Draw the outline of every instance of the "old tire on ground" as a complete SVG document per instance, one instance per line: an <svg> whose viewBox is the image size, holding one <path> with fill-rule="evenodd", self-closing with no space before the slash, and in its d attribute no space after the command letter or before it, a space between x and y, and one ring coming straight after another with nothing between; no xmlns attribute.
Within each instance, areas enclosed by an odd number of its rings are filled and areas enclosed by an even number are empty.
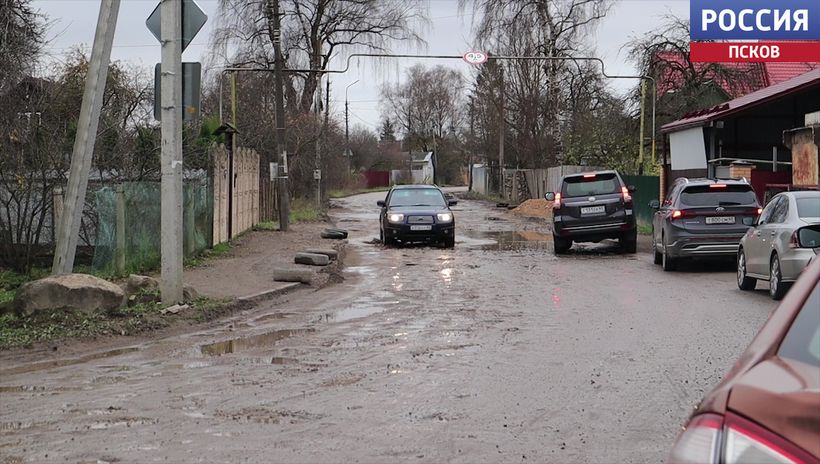
<svg viewBox="0 0 820 464"><path fill-rule="evenodd" d="M316 266L326 266L330 264L330 258L327 256L322 254L306 253L298 253L295 255L294 262L297 264L302 264Z"/></svg>
<svg viewBox="0 0 820 464"><path fill-rule="evenodd" d="M332 261L338 260L338 251L334 249L314 248L310 248L303 251L306 253L310 253L315 254L326 255Z"/></svg>
<svg viewBox="0 0 820 464"><path fill-rule="evenodd" d="M790 288L791 284L782 281L782 274L778 255L775 253L772 257L770 263L770 270L769 283L770 287L769 294L773 300L778 301L784 297Z"/></svg>
<svg viewBox="0 0 820 464"><path fill-rule="evenodd" d="M297 282L309 285L311 284L313 276L313 271L306 269L275 269L273 272L273 280L277 282Z"/></svg>
<svg viewBox="0 0 820 464"><path fill-rule="evenodd" d="M335 240L346 239L348 236L348 232L344 230L338 229L324 229L320 234L322 238L327 239L337 239Z"/></svg>
<svg viewBox="0 0 820 464"><path fill-rule="evenodd" d="M740 289L745 291L754 290L756 286L757 279L749 277L748 278L745 254L744 250L741 248L738 253L737 260L737 284Z"/></svg>
<svg viewBox="0 0 820 464"><path fill-rule="evenodd" d="M664 271L668 272L675 271L677 263L675 259L670 256L669 255L666 242L665 235L662 238L662 267Z"/></svg>
<svg viewBox="0 0 820 464"><path fill-rule="evenodd" d="M568 252L572 245L572 239L565 239L554 236L554 251L556 255L561 254Z"/></svg>

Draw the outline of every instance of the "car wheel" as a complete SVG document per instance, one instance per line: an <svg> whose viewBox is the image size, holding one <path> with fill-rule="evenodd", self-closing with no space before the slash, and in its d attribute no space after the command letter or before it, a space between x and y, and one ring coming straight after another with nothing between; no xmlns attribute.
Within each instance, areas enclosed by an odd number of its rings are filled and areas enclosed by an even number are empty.
<svg viewBox="0 0 820 464"><path fill-rule="evenodd" d="M385 236L384 231L380 226L380 237L379 239L382 244L385 244Z"/></svg>
<svg viewBox="0 0 820 464"><path fill-rule="evenodd" d="M774 254L771 260L769 282L770 288L769 293L772 299L778 301L782 299L791 285L782 281L782 274L778 254Z"/></svg>
<svg viewBox="0 0 820 464"><path fill-rule="evenodd" d="M657 248L657 244L655 238L654 230L653 229L652 238L653 236L652 243L653 257L653 261L655 265L660 265L662 262L662 256L660 252L659 252Z"/></svg>
<svg viewBox="0 0 820 464"><path fill-rule="evenodd" d="M572 239L564 239L554 236L554 251L556 255L561 254L568 252L572 245Z"/></svg>
<svg viewBox="0 0 820 464"><path fill-rule="evenodd" d="M444 239L444 247L447 248L451 249L454 248L455 244L455 238L453 237L449 237Z"/></svg>
<svg viewBox="0 0 820 464"><path fill-rule="evenodd" d="M674 271L676 267L676 260L669 255L668 249L665 236L662 236L662 266L663 270L667 272Z"/></svg>
<svg viewBox="0 0 820 464"><path fill-rule="evenodd" d="M757 279L753 278L747 276L747 270L745 252L741 248L738 253L737 262L737 285L742 290L755 290Z"/></svg>
<svg viewBox="0 0 820 464"><path fill-rule="evenodd" d="M635 231L624 236L619 239L619 246L624 252L629 253L637 253L637 232Z"/></svg>

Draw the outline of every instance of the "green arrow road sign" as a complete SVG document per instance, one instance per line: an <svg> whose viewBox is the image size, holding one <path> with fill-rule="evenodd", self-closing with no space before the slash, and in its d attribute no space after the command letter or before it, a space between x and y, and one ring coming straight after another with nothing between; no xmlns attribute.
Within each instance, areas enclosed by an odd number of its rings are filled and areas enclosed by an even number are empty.
<svg viewBox="0 0 820 464"><path fill-rule="evenodd" d="M208 18L194 0L182 0L182 51L184 51L206 22ZM146 21L146 25L150 32L161 42L161 26L160 3L153 11Z"/></svg>
<svg viewBox="0 0 820 464"><path fill-rule="evenodd" d="M183 120L186 121L199 119L201 99L201 63L197 62L190 63L182 63L182 102ZM161 121L161 66L158 62L155 66L154 118Z"/></svg>

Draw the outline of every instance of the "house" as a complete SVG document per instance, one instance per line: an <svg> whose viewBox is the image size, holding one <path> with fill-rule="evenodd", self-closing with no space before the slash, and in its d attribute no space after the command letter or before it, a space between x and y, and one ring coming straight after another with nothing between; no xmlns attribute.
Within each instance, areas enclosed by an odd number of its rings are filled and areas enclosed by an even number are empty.
<svg viewBox="0 0 820 464"><path fill-rule="evenodd" d="M820 111L820 68L819 68L729 101L686 114L682 118L665 125L661 129L664 139L663 161L664 171L661 188L680 177L708 176L713 177L730 175L730 164L739 162L751 164L752 183L760 196L768 184L791 184L792 150L784 144L784 133L806 125L806 115Z"/></svg>
<svg viewBox="0 0 820 464"><path fill-rule="evenodd" d="M431 152L410 152L409 155L411 164L412 180L413 184L429 184L431 185L436 183L436 169L437 161L434 152L430 151Z"/></svg>

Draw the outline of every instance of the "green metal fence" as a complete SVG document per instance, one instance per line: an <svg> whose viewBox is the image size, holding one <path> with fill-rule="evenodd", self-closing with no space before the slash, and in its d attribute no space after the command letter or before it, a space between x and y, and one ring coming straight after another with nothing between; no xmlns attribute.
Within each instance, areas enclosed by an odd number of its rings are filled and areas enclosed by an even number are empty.
<svg viewBox="0 0 820 464"><path fill-rule="evenodd" d="M659 176L623 176L625 182L629 185L634 185L637 189L633 195L634 213L638 222L644 224L651 224L653 216L655 211L648 206L650 201L659 199Z"/></svg>
<svg viewBox="0 0 820 464"><path fill-rule="evenodd" d="M94 270L120 275L156 268L160 265L161 235L160 182L135 182L121 184L115 187L105 187L96 192L96 205L98 220L93 265ZM184 252L186 257L194 256L212 246L213 208L213 197L209 182L204 181L186 182L183 188L183 230Z"/></svg>

